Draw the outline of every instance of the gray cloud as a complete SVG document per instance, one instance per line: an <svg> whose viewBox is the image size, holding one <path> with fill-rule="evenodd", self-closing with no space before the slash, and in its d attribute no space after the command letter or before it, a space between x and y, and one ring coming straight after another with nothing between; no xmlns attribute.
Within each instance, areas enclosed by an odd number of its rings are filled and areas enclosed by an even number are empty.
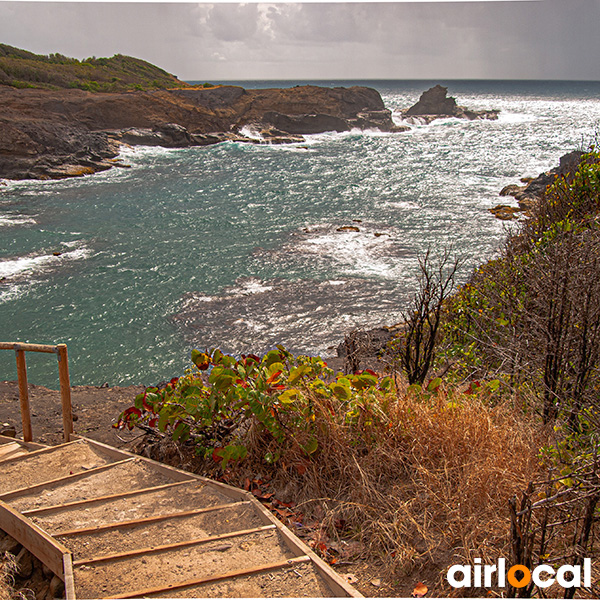
<svg viewBox="0 0 600 600"><path fill-rule="evenodd" d="M536 2L480 2L396 3L200 4L0 2L0 41L41 53L57 52L82 58L93 55L108 56L120 52L149 60L185 79L212 80L244 79L461 78L531 78L600 79L600 39L595 30L600 20L600 0L545 0Z"/></svg>

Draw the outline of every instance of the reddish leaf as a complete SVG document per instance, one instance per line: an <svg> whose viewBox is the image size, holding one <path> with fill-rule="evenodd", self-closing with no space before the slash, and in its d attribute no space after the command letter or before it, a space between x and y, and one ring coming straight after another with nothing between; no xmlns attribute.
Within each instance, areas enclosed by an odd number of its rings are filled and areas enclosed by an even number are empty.
<svg viewBox="0 0 600 600"><path fill-rule="evenodd" d="M415 587L411 596L416 598L420 598L424 597L427 593L428 591L428 587L420 581Z"/></svg>
<svg viewBox="0 0 600 600"><path fill-rule="evenodd" d="M150 420L148 424L150 428L151 427L156 427L156 426L158 422L158 418L154 418Z"/></svg>
<svg viewBox="0 0 600 600"><path fill-rule="evenodd" d="M246 478L244 484L244 488L246 491L250 491L251 485L250 479L248 478Z"/></svg>
<svg viewBox="0 0 600 600"><path fill-rule="evenodd" d="M291 508L295 506L295 503L293 502L287 503L283 502L280 500L275 499L276 502L280 505L284 507Z"/></svg>
<svg viewBox="0 0 600 600"><path fill-rule="evenodd" d="M273 383L281 374L282 372L283 371L279 370L267 378L266 383L269 384Z"/></svg>
<svg viewBox="0 0 600 600"><path fill-rule="evenodd" d="M215 462L220 462L222 461L222 457L218 455L220 451L223 450L223 447L217 447L219 448L214 448L212 453L212 457Z"/></svg>
<svg viewBox="0 0 600 600"><path fill-rule="evenodd" d="M141 417L141 410L135 407L130 407L124 411L123 415L126 419L132 415L136 415L138 418Z"/></svg>
<svg viewBox="0 0 600 600"><path fill-rule="evenodd" d="M255 497L261 501L269 501L274 495L275 494L271 492L267 493L263 493L262 491L256 489L252 491L252 493Z"/></svg>
<svg viewBox="0 0 600 600"><path fill-rule="evenodd" d="M294 466L300 476L305 474L307 469L306 464L302 463L296 463L298 464L294 464Z"/></svg>

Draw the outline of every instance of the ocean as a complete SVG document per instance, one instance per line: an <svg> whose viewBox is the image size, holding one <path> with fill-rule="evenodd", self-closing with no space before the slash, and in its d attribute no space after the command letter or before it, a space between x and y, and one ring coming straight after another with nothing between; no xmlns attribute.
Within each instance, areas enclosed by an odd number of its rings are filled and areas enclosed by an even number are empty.
<svg viewBox="0 0 600 600"><path fill-rule="evenodd" d="M0 187L0 341L68 344L72 384L149 385L185 372L192 348L218 347L230 353L262 353L280 343L294 352L331 356L349 330L398 323L415 287L418 256L430 248L436 253L448 247L466 260L459 277L464 281L478 264L495 256L505 237L507 224L494 218L487 209L513 200L497 196L502 187L556 166L561 155L590 144L600 122L600 82L504 81L371 81L299 82L230 82L248 87L285 87L307 83L336 86L367 85L378 90L400 124L399 111L412 105L423 91L440 82L460 104L473 109L501 109L498 121L438 120L403 133L357 131L307 136L303 144L270 146L233 143L187 149L135 148L122 151L130 169L117 169L73 180L4 182ZM29 382L57 388L56 362L50 355L27 354ZM13 352L0 352L0 379L17 379Z"/></svg>

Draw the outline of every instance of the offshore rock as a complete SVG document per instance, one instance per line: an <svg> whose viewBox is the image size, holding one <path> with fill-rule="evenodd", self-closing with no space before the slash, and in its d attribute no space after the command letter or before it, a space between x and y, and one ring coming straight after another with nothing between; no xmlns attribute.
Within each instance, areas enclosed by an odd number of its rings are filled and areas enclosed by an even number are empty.
<svg viewBox="0 0 600 600"><path fill-rule="evenodd" d="M417 103L402 113L407 122L425 123L427 124L436 119L449 117L464 118L470 120L483 119L496 120L498 117L499 110L486 110L476 111L463 107L457 105L455 98L447 96L447 88L438 84L423 93Z"/></svg>

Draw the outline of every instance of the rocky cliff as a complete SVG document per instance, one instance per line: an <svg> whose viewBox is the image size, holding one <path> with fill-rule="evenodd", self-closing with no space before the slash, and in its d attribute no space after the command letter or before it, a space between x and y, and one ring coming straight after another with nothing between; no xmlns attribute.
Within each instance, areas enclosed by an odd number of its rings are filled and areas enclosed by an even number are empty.
<svg viewBox="0 0 600 600"><path fill-rule="evenodd" d="M245 126L265 132L265 140L273 142L299 141L298 135L328 131L344 131L354 128L375 128L385 131L402 130L395 126L378 92L365 87L333 88L302 86L286 89L247 90L241 87L225 86L111 93L96 93L75 89L48 90L36 89L21 89L0 85L0 178L24 179L57 178L82 175L119 165L116 159L120 143L182 147L217 143L227 139L257 142L240 135L240 129Z"/></svg>

